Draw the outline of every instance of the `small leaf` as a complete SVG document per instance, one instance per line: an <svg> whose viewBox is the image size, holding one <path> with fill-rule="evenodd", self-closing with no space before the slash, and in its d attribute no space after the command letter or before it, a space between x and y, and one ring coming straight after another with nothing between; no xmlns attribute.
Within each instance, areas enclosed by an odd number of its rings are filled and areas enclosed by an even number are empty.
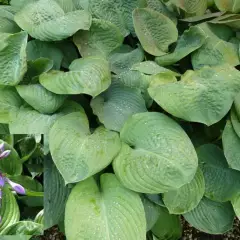
<svg viewBox="0 0 240 240"><path fill-rule="evenodd" d="M41 210L36 216L34 220L35 222L39 224L44 225L44 210Z"/></svg>
<svg viewBox="0 0 240 240"><path fill-rule="evenodd" d="M176 240L181 238L182 234L182 228L179 216L169 214L168 210L166 208L160 207L159 208L159 212L160 214L158 219L156 223L151 230L152 230L153 234L158 238L155 239L162 240L171 239Z"/></svg>
<svg viewBox="0 0 240 240"><path fill-rule="evenodd" d="M201 170L198 167L196 174L191 182L187 184L176 190L173 190L163 194L163 200L165 205L171 214L182 214L188 212L192 210L197 206L204 195L205 189L205 185L204 176Z"/></svg>
<svg viewBox="0 0 240 240"><path fill-rule="evenodd" d="M177 29L173 22L166 16L151 9L145 8L138 8L133 11L133 20L136 33L142 46L144 50L152 55L157 56L161 56L167 53L169 45L177 41L178 33Z"/></svg>
<svg viewBox="0 0 240 240"><path fill-rule="evenodd" d="M200 202L198 206L190 212L187 213L183 215L186 220L187 221L194 227L203 232L211 234L222 234L228 231L233 228L234 213L231 205L229 202L223 203L218 203L213 201L206 198L203 198Z"/></svg>
<svg viewBox="0 0 240 240"><path fill-rule="evenodd" d="M33 40L28 42L26 50L27 52L27 59L31 61L34 61L38 59L39 58L48 58L52 60L53 60L54 65L54 69L59 70L63 59L63 54L61 50L56 46L52 43L44 42L37 40Z"/></svg>

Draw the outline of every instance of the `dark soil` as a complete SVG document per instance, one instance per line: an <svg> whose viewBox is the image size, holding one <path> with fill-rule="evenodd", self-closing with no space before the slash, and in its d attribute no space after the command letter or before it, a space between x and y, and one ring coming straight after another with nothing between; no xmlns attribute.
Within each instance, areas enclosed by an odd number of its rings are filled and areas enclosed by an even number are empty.
<svg viewBox="0 0 240 240"><path fill-rule="evenodd" d="M232 230L222 235L212 235L201 232L189 225L187 222L182 219L183 225L183 235L182 240L240 240L240 221L237 219L235 219L234 224L234 226Z"/></svg>

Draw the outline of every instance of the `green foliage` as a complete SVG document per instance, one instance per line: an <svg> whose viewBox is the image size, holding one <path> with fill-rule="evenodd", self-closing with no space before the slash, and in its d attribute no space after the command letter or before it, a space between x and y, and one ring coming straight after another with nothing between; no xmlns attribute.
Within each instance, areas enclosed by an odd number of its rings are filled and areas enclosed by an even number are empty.
<svg viewBox="0 0 240 240"><path fill-rule="evenodd" d="M137 240L179 240L182 234L180 215L194 227L201 231L212 234L222 234L232 228L234 217L240 217L240 47L240 5L239 0L47 0L11 0L10 3L0 0L0 137L12 154L0 161L0 169L9 179L22 185L26 190L27 196L14 196L9 186L2 189L8 199L3 200L2 216L6 219L0 227L0 231L10 234L39 234L42 230L58 224L69 240L85 239L92 240L102 239ZM22 206L35 210L33 216L22 216ZM43 168L42 154L48 154ZM38 179L45 170L43 182ZM44 133L44 146L41 141L40 135ZM4 202L9 201L10 209Z"/></svg>

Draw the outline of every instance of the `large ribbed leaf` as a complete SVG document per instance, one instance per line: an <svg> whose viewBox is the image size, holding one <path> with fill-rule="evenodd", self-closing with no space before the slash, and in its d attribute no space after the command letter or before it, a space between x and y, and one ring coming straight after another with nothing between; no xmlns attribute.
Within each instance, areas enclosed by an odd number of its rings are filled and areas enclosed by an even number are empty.
<svg viewBox="0 0 240 240"><path fill-rule="evenodd" d="M227 113L230 109L236 94L240 89L240 75L239 71L229 65L225 65L213 68L207 67L197 71L188 70L180 81L163 84L160 81L158 85L155 81L149 88L148 91L151 97L167 112L177 117L188 121L204 123L209 126L221 120ZM169 97L171 94L171 101L169 101Z"/></svg>
<svg viewBox="0 0 240 240"><path fill-rule="evenodd" d="M62 177L53 162L50 156L49 156L45 158L44 168L45 166L44 173L44 183L45 187L44 196L44 212L45 210L44 217L45 217L44 226L45 229L52 227L54 225L61 223L64 219L64 212L67 199L71 189L66 186Z"/></svg>
<svg viewBox="0 0 240 240"><path fill-rule="evenodd" d="M85 239L106 240L112 239L125 240L145 240L146 236L146 224L144 208L139 195L123 187L121 184L113 174L103 174L100 178L100 184L98 185L94 179L90 178L77 184L72 190L67 202L65 213L65 229L67 240Z"/></svg>
<svg viewBox="0 0 240 240"><path fill-rule="evenodd" d="M140 89L131 88L126 86L117 80L113 81L109 89L101 95L96 97L91 102L91 106L93 110L94 114L96 114L101 122L103 123L106 128L116 131L120 131L126 120L131 116L136 113L143 112L147 111L145 103Z"/></svg>
<svg viewBox="0 0 240 240"><path fill-rule="evenodd" d="M91 135L89 128L89 124L86 115L82 113L72 113L58 119L51 129L50 131L49 142L50 149L53 160L66 183L78 182L91 176L100 171L110 164L112 160L116 155L118 153L121 146L120 140L118 134L110 131L101 126L95 130Z"/></svg>
<svg viewBox="0 0 240 240"><path fill-rule="evenodd" d="M183 58L203 45L206 39L206 36L205 36L203 31L199 28L194 26L195 27L190 27L190 29L189 30L185 30L177 42L177 43L176 47L172 53L165 55L157 57L156 58L155 60L159 65L164 66L170 65L175 63Z"/></svg>
<svg viewBox="0 0 240 240"><path fill-rule="evenodd" d="M174 12L171 12L165 4L164 4L162 0L145 0L146 4L146 8L147 7L159 12L168 17L176 24L177 22L177 20Z"/></svg>
<svg viewBox="0 0 240 240"><path fill-rule="evenodd" d="M18 84L22 79L24 75L27 70L26 51L27 39L28 36L26 32L19 32L21 33L10 34L4 33L0 33L0 85L9 85L13 86Z"/></svg>
<svg viewBox="0 0 240 240"><path fill-rule="evenodd" d="M48 0L41 0L28 3L15 15L15 20L20 27L25 30L33 37L40 40L45 41L54 41L61 40L73 35L76 32L81 29L88 30L91 24L91 15L87 12L83 10L79 10L71 12L65 13L64 11L56 1Z"/></svg>
<svg viewBox="0 0 240 240"><path fill-rule="evenodd" d="M117 176L126 187L135 191L145 193L155 193L166 192L181 187L192 180L197 170L197 156L194 148L190 140L187 135L179 125L173 120L162 113L152 112L135 114L127 120L122 129L120 136L123 142L122 147L120 152L114 160L113 164L114 170Z"/></svg>
<svg viewBox="0 0 240 240"><path fill-rule="evenodd" d="M104 20L98 19L93 19L92 24L89 30L90 31L79 31L74 35L73 40L76 46L77 46L80 53L83 57L94 56L100 56L105 58L109 55L111 51L118 47L122 44L124 38L120 31L115 25L110 22Z"/></svg>
<svg viewBox="0 0 240 240"><path fill-rule="evenodd" d="M20 29L14 21L14 16L13 12L11 12L12 9L9 5L8 7L0 5L0 21L1 23L0 28L0 32L5 33L16 33L20 31Z"/></svg>
<svg viewBox="0 0 240 240"><path fill-rule="evenodd" d="M159 208L159 217L156 223L151 230L152 230L153 234L157 237L158 240L177 240L181 238L182 232L182 228L179 216L169 214L168 210L166 208L160 207Z"/></svg>
<svg viewBox="0 0 240 240"><path fill-rule="evenodd" d="M22 104L22 100L21 98L15 89L16 88L9 87L5 87L7 88L0 88L0 122L3 123L9 123L11 119L11 112L13 112L17 111Z"/></svg>
<svg viewBox="0 0 240 240"><path fill-rule="evenodd" d="M88 94L92 96L96 96L108 88L111 82L111 76L109 67L109 63L104 59L92 57L84 58L74 60L71 64L69 68L71 72L52 71L48 73L45 73L40 76L40 83L48 90L57 94L78 94L83 93Z"/></svg>
<svg viewBox="0 0 240 240"><path fill-rule="evenodd" d="M229 121L227 121L227 122L222 135L222 140L223 144L224 154L230 167L239 171L240 171L240 139L238 135L236 133L233 127L233 124Z"/></svg>
<svg viewBox="0 0 240 240"><path fill-rule="evenodd" d="M238 44L230 43L227 38L230 30L227 26L221 25L217 25L204 23L196 26L200 29L204 32L203 33L207 39L205 43L197 50L192 54L192 64L195 69L199 69L205 65L210 66L215 66L224 64L228 64L232 66L235 66L239 64L238 48Z"/></svg>
<svg viewBox="0 0 240 240"><path fill-rule="evenodd" d="M121 31L124 36L128 35L130 32L134 34L134 30L132 18L132 11L136 8L140 6L140 0L105 0L101 1L97 0L88 0L90 1L85 1L86 3L85 4L81 3L82 7L87 10L90 10L95 17L109 21L118 27ZM83 2L83 1L78 0L78 1Z"/></svg>
<svg viewBox="0 0 240 240"><path fill-rule="evenodd" d="M55 45L52 43L44 42L37 40L33 40L29 42L28 42L26 50L27 52L27 59L30 60L35 60L39 58L48 58L52 60L53 60L54 65L54 69L59 70L63 59L63 54L61 50Z"/></svg>
<svg viewBox="0 0 240 240"><path fill-rule="evenodd" d="M170 191L166 193L163 194L163 200L165 205L171 214L182 214L188 212L192 210L197 206L204 195L205 188L205 184L204 177L202 171L198 169L196 174L191 182L187 184L176 190Z"/></svg>
<svg viewBox="0 0 240 240"><path fill-rule="evenodd" d="M22 170L22 164L20 160L20 158L17 152L11 145L6 142L4 142L5 151L6 150L11 150L11 152L6 158L2 159L1 158L0 164L0 168L1 172L8 173L6 174L13 175L17 175L21 174ZM0 139L0 143L3 143L2 139L1 141Z"/></svg>
<svg viewBox="0 0 240 240"><path fill-rule="evenodd" d="M216 5L219 10L224 12L225 11L234 13L238 13L240 10L240 2L237 0L214 0L215 5Z"/></svg>
<svg viewBox="0 0 240 240"><path fill-rule="evenodd" d="M230 230L233 226L234 214L233 208L229 202L223 203L221 203L215 202L206 198L203 198L195 209L183 215L186 220L194 227L201 231L211 234L222 234Z"/></svg>
<svg viewBox="0 0 240 240"><path fill-rule="evenodd" d="M109 59L111 71L115 73L116 74L120 74L120 73L128 70L131 68L133 64L138 63L144 60L144 52L143 50L139 45L137 49L133 49L128 45L123 45L116 49L110 54Z"/></svg>
<svg viewBox="0 0 240 240"><path fill-rule="evenodd" d="M228 168L227 162L225 158L222 150L215 145L211 144L201 145L197 150L198 158L204 175L205 181L205 196L215 201L221 202L225 202L230 200L234 197L239 193L240 185L240 172L230 168Z"/></svg>
<svg viewBox="0 0 240 240"><path fill-rule="evenodd" d="M2 219L0 225L0 234L2 234L2 232L6 227L10 226L20 220L20 214L18 205L14 196L12 192L5 186L2 190L2 198L1 202L0 215Z"/></svg>
<svg viewBox="0 0 240 240"><path fill-rule="evenodd" d="M236 197L232 199L232 204L237 217L238 217L239 221L240 219L240 195L236 196Z"/></svg>
<svg viewBox="0 0 240 240"><path fill-rule="evenodd" d="M31 106L35 109L39 111L40 113L49 114L53 113L61 107L67 97L64 95L58 95L51 92L44 88L42 85L38 84L32 84L30 85L18 85L16 88L20 96Z"/></svg>
<svg viewBox="0 0 240 240"><path fill-rule="evenodd" d="M19 221L9 226L2 231L1 234L6 235L42 235L43 233L43 226L42 224L36 223L32 221Z"/></svg>
<svg viewBox="0 0 240 240"><path fill-rule="evenodd" d="M133 11L133 20L136 33L142 46L145 51L155 56L162 56L168 52L168 46L172 43L177 41L178 33L177 29L175 25L169 18L162 14L158 12L151 9L145 8L140 8Z"/></svg>
<svg viewBox="0 0 240 240"><path fill-rule="evenodd" d="M84 111L81 106L74 102L70 102L66 101L62 107L60 108L58 112L52 115L43 114L29 107L26 107L22 106L18 112L13 118L9 125L10 133L13 134L48 134L49 131L51 127L58 117L62 116L68 113L82 111Z"/></svg>
<svg viewBox="0 0 240 240"><path fill-rule="evenodd" d="M204 14L207 8L208 1L206 0L172 0L173 3L178 7L182 9L186 12L185 15L196 16L200 16Z"/></svg>

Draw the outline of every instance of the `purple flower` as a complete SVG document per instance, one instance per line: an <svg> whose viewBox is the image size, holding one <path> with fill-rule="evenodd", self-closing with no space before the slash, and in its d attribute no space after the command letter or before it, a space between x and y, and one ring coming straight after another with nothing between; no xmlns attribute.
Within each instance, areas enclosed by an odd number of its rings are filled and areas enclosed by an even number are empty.
<svg viewBox="0 0 240 240"><path fill-rule="evenodd" d="M4 143L1 143L0 146L0 159L2 159L6 157L10 154L11 151L9 150L5 150L4 152Z"/></svg>

